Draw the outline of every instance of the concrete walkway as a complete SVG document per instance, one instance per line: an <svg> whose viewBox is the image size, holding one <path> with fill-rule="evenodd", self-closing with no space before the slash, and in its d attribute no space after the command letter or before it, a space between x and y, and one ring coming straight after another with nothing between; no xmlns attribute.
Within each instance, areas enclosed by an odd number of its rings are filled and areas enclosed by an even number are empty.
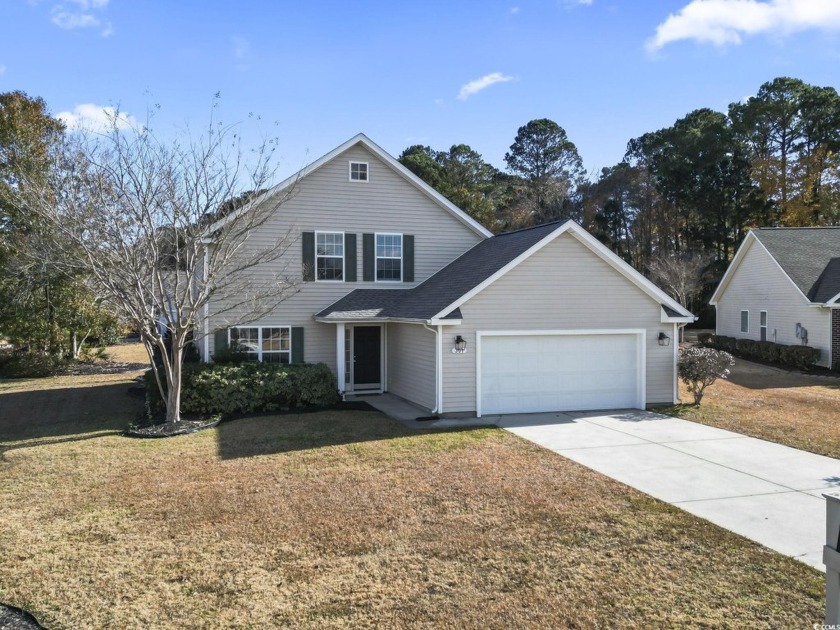
<svg viewBox="0 0 840 630"><path fill-rule="evenodd" d="M594 412L517 415L485 418L518 435L612 478L823 571L822 552L825 539L825 501L821 493L840 490L840 461L732 432L653 413L631 410L612 413Z"/></svg>

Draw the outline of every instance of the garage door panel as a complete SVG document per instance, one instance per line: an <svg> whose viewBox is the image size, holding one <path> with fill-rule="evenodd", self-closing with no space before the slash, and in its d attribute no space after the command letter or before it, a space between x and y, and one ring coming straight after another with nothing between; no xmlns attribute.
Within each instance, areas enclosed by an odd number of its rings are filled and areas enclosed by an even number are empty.
<svg viewBox="0 0 840 630"><path fill-rule="evenodd" d="M543 334L482 337L482 355L480 371L482 413L486 414L635 407L639 405L640 379L638 337L635 333L605 334Z"/></svg>

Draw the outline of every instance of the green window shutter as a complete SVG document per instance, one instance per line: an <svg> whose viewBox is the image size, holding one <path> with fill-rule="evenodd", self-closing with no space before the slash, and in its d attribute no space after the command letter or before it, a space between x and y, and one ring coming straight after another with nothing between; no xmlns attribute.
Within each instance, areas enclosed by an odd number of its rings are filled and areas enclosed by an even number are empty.
<svg viewBox="0 0 840 630"><path fill-rule="evenodd" d="M302 254L303 276L304 281L315 281L315 232L302 232Z"/></svg>
<svg viewBox="0 0 840 630"><path fill-rule="evenodd" d="M305 363L304 346L304 327L292 327L291 332L291 363Z"/></svg>
<svg viewBox="0 0 840 630"><path fill-rule="evenodd" d="M363 281L368 282L373 282L375 279L375 234L363 234Z"/></svg>
<svg viewBox="0 0 840 630"><path fill-rule="evenodd" d="M403 235L402 240L403 259L402 262L403 265L402 274L404 282L414 282L414 235Z"/></svg>
<svg viewBox="0 0 840 630"><path fill-rule="evenodd" d="M228 348L228 329L220 329L215 331L214 338L214 354L219 351Z"/></svg>
<svg viewBox="0 0 840 630"><path fill-rule="evenodd" d="M345 263L345 271L344 278L345 282L357 282L357 258L356 251L357 239L356 234L345 234L344 241Z"/></svg>

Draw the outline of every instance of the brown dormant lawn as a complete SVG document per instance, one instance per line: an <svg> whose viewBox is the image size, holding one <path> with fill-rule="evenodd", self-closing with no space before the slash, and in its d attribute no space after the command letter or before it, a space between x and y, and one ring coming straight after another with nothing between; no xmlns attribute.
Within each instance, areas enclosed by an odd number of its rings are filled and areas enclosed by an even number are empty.
<svg viewBox="0 0 840 630"><path fill-rule="evenodd" d="M729 380L719 380L708 388L700 406L687 405L664 409L663 413L745 434L831 457L840 458L840 378L833 376L814 376L737 359ZM681 382L681 399L689 402L692 397Z"/></svg>
<svg viewBox="0 0 840 630"><path fill-rule="evenodd" d="M810 627L822 618L824 577L816 571L503 432L495 429L414 433L371 411L344 411L239 419L198 434L162 440L136 440L113 433L140 412L141 402L125 393L134 375L0 382L0 601L29 609L49 628L295 628L440 627L491 628L716 626L721 627Z"/></svg>

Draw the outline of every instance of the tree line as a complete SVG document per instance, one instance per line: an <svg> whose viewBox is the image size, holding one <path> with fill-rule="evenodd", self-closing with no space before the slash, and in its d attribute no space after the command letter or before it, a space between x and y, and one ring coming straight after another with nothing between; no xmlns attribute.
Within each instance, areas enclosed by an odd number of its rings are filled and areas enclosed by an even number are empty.
<svg viewBox="0 0 840 630"><path fill-rule="evenodd" d="M840 221L840 97L834 88L813 86L794 78L780 77L761 85L754 97L730 105L726 113L704 108L690 112L670 126L629 140L622 161L586 178L578 150L560 125L548 119L533 120L520 127L504 159L506 170L498 170L467 145L460 144L441 151L418 145L408 147L399 157L400 162L494 232L570 218L576 220L636 269L656 280L686 305L702 311L705 295L715 286L749 227L838 225Z"/></svg>
<svg viewBox="0 0 840 630"><path fill-rule="evenodd" d="M702 312L706 293L712 290L750 226L807 226L840 224L840 100L835 88L814 86L797 79L782 77L763 84L752 98L731 104L726 113L704 108L692 111L669 126L629 140L623 160L587 177L577 148L560 124L547 119L533 120L519 128L504 158L505 169L496 168L465 143L442 150L420 145L409 146L400 154L399 161L492 231L499 232L569 218L579 222L632 266L655 280L686 306ZM83 178L78 164L101 174L108 163L102 156L95 171L91 151L70 141L62 123L49 115L45 101L18 91L0 94L0 337L14 345L56 356L79 356L87 342L113 339L121 323L109 295L66 233L66 222L56 221L22 191L53 188L55 207L75 193L80 208L82 196L104 195ZM155 266L172 269L172 255L184 251L183 240L246 201L266 184L262 177L248 188L229 185L203 200L170 199L171 216L156 217L145 229L154 238L145 245L158 259ZM111 191L116 207L140 192L122 190L122 197ZM175 177L157 164L149 164L158 177ZM79 229L96 225L81 217ZM105 221L100 238L112 236ZM112 178L124 165L115 165L108 174ZM139 138L148 138L148 130L140 130ZM113 144L109 156L122 145Z"/></svg>

